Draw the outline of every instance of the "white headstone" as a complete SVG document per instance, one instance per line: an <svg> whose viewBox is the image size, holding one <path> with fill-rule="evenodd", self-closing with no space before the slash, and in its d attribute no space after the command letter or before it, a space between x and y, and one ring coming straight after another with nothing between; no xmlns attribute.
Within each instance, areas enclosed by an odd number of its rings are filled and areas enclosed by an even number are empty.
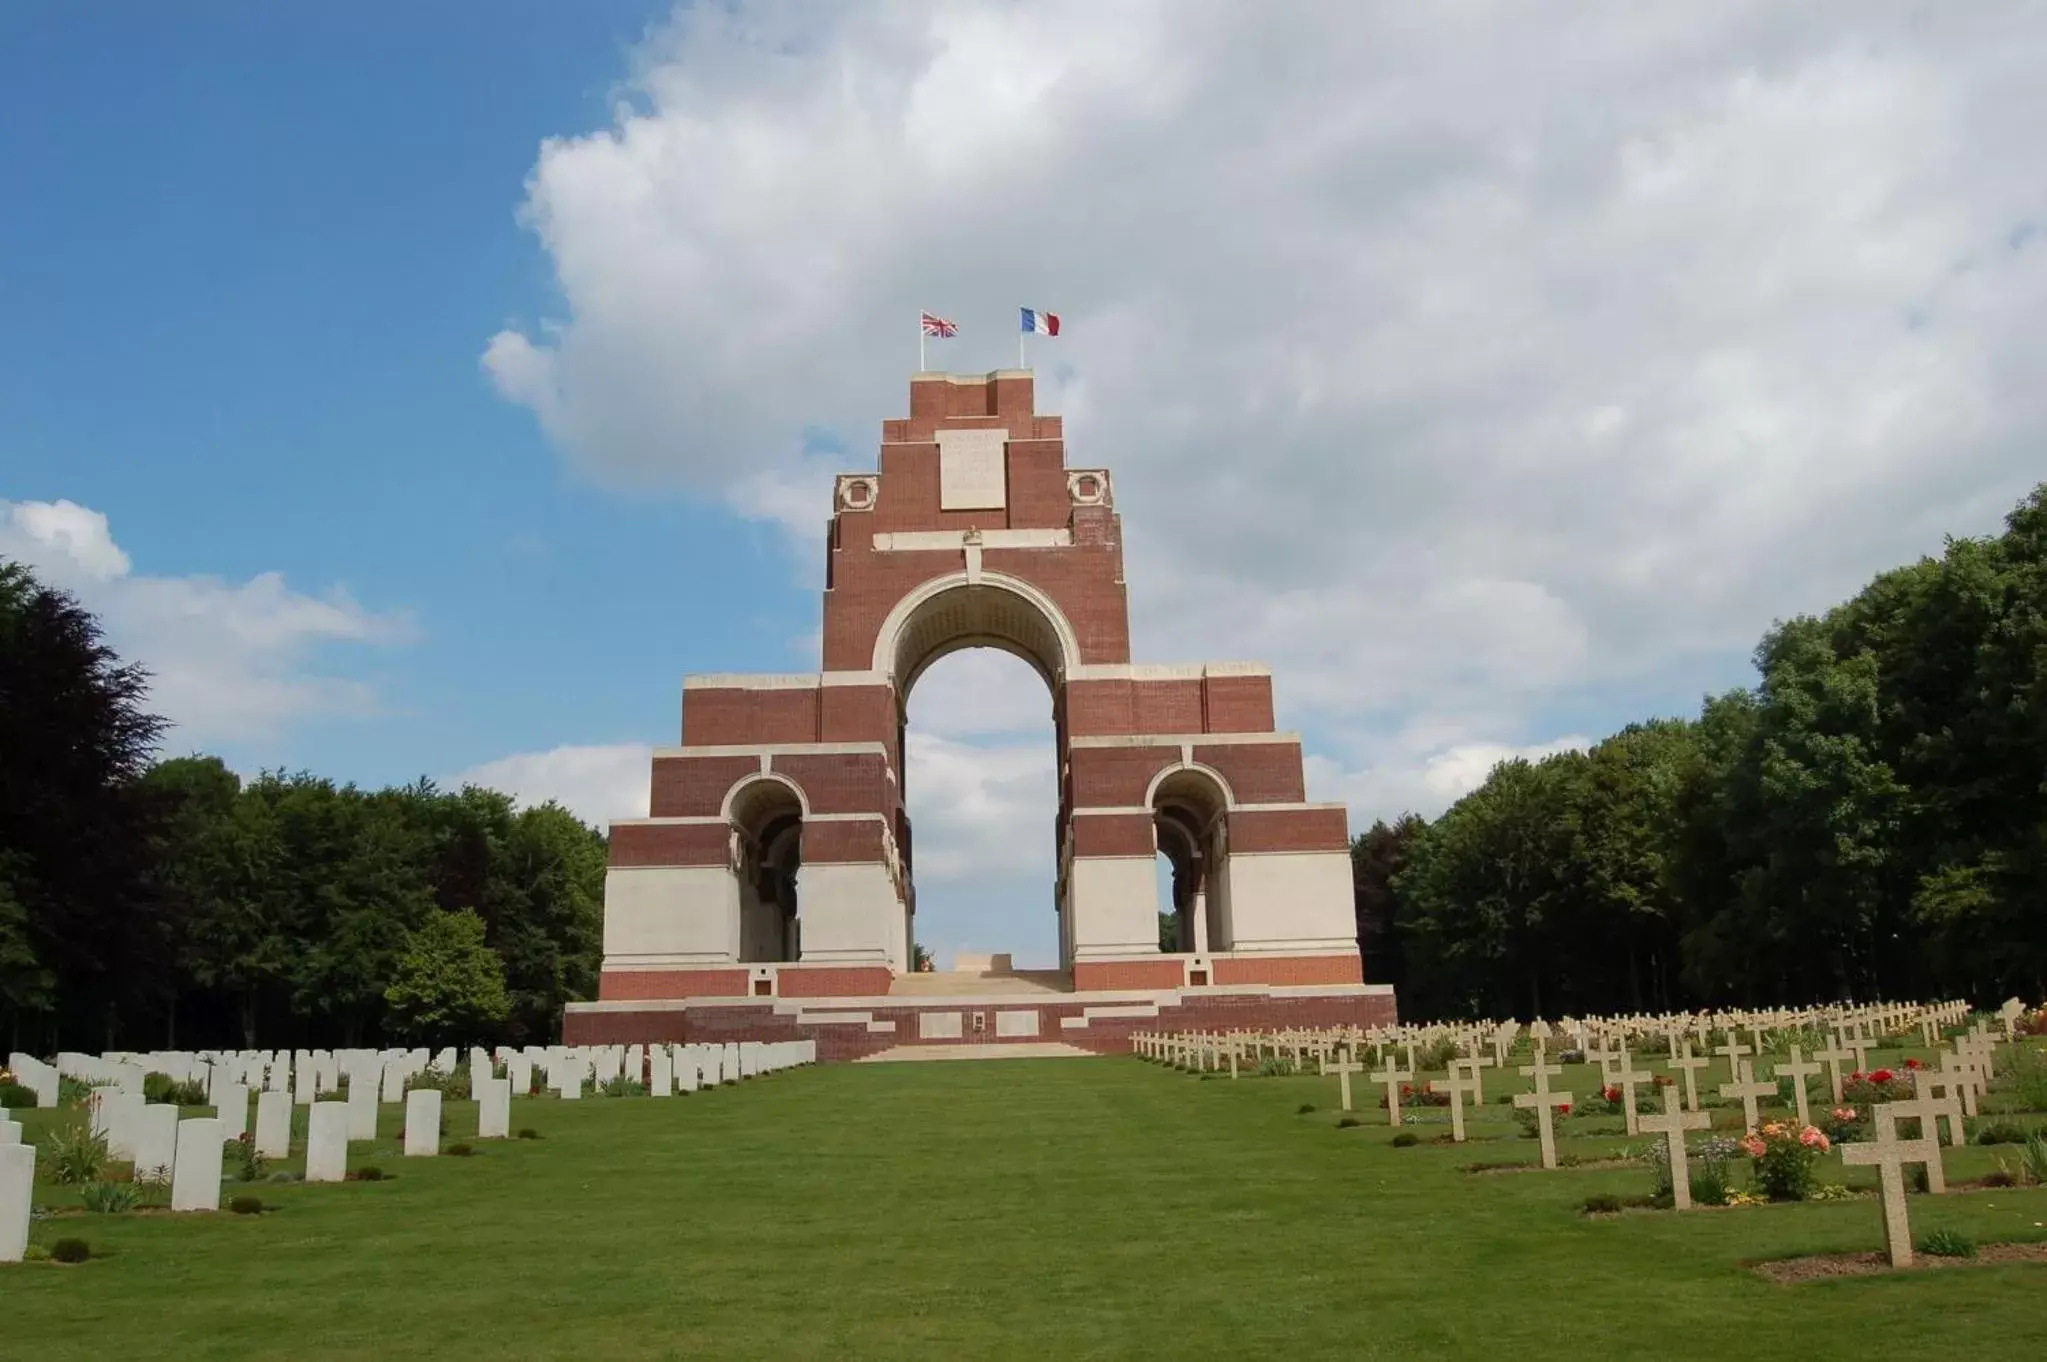
<svg viewBox="0 0 2047 1362"><path fill-rule="evenodd" d="M257 1099L254 1143L257 1153L266 1158L284 1158L289 1156L292 1115L291 1092L283 1090L264 1090Z"/></svg>
<svg viewBox="0 0 2047 1362"><path fill-rule="evenodd" d="M439 1154L439 1146L442 1094L436 1089L419 1089L407 1094L404 1154L408 1157L434 1156Z"/></svg>
<svg viewBox="0 0 2047 1362"><path fill-rule="evenodd" d="M344 1102L324 1101L314 1103L309 1110L308 1148L305 1176L307 1182L338 1182L345 1180L348 1142L350 1134L350 1107Z"/></svg>
<svg viewBox="0 0 2047 1362"><path fill-rule="evenodd" d="M347 1091L346 1104L348 1115L348 1138L352 1141L370 1141L376 1138L379 1107L377 1081L373 1073L359 1068L351 1077Z"/></svg>
<svg viewBox="0 0 2047 1362"><path fill-rule="evenodd" d="M218 1211L220 1202L223 1143L226 1138L224 1122L216 1118L195 1118L179 1122L170 1207L175 1211Z"/></svg>
<svg viewBox="0 0 2047 1362"><path fill-rule="evenodd" d="M174 1104L145 1104L137 1118L133 1164L135 1176L142 1178L168 1179L175 1164L180 1109Z"/></svg>
<svg viewBox="0 0 2047 1362"><path fill-rule="evenodd" d="M523 1097L530 1096L533 1064L530 1058L522 1054L509 1056L506 1061L507 1079L516 1095Z"/></svg>
<svg viewBox="0 0 2047 1362"><path fill-rule="evenodd" d="M382 1069L382 1102L395 1104L404 1100L407 1071L406 1061L399 1058L393 1058L384 1062Z"/></svg>
<svg viewBox="0 0 2047 1362"><path fill-rule="evenodd" d="M20 1144L21 1140L22 1126L10 1118L0 1117L0 1146Z"/></svg>
<svg viewBox="0 0 2047 1362"><path fill-rule="evenodd" d="M249 1090L245 1085L238 1083L217 1084L219 1089L215 1104L218 1118L223 1124L226 1139L239 1139L248 1129Z"/></svg>
<svg viewBox="0 0 2047 1362"><path fill-rule="evenodd" d="M35 1150L31 1145L0 1145L0 1263L18 1263L24 1259L30 1226L35 1165Z"/></svg>
<svg viewBox="0 0 2047 1362"><path fill-rule="evenodd" d="M511 1086L509 1079L485 1078L482 1082L478 1102L478 1139L500 1139L509 1137L509 1125Z"/></svg>
<svg viewBox="0 0 2047 1362"><path fill-rule="evenodd" d="M672 1095L673 1087L673 1067L670 1053L666 1045L651 1046L648 1056L648 1088L650 1096L665 1097Z"/></svg>

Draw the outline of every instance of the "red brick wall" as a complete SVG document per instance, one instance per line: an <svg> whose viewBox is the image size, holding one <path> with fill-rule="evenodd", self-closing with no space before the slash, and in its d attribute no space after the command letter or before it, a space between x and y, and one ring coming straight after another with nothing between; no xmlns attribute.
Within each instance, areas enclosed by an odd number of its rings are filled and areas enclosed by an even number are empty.
<svg viewBox="0 0 2047 1362"><path fill-rule="evenodd" d="M616 970L602 972L600 980L600 999L608 1001L648 1000L677 998L746 996L749 991L750 972L744 968L730 969L711 968L680 970Z"/></svg>
<svg viewBox="0 0 2047 1362"><path fill-rule="evenodd" d="M656 757L652 764L650 814L655 817L717 816L721 811L724 797L736 782L759 772L760 764L756 756L724 757Z"/></svg>
<svg viewBox="0 0 2047 1362"><path fill-rule="evenodd" d="M817 686L800 688L776 688L762 689L709 687L693 688L685 692L683 720L683 746L818 742L819 695Z"/></svg>
<svg viewBox="0 0 2047 1362"><path fill-rule="evenodd" d="M1150 857L1156 854L1152 815L1148 813L1084 815L1073 819L1073 853L1076 858L1093 857Z"/></svg>
<svg viewBox="0 0 2047 1362"><path fill-rule="evenodd" d="M1069 753L1073 803L1077 807L1115 807L1144 805L1147 788L1155 775L1169 765L1178 764L1180 753L1176 744L1153 747L1076 747Z"/></svg>
<svg viewBox="0 0 2047 1362"><path fill-rule="evenodd" d="M1275 986L1296 986L1362 983L1362 961L1357 954L1301 957L1225 957L1213 960L1214 984L1221 985L1264 984Z"/></svg>
<svg viewBox="0 0 2047 1362"><path fill-rule="evenodd" d="M843 821L804 820L802 827L802 862L807 865L880 862L883 858L884 822L877 818Z"/></svg>
<svg viewBox="0 0 2047 1362"><path fill-rule="evenodd" d="M887 744L892 750L896 739L896 707L893 690L886 685L868 686L831 685L821 688L821 740L825 742L877 741Z"/></svg>
<svg viewBox="0 0 2047 1362"><path fill-rule="evenodd" d="M1132 682L1132 732L1147 734L1189 734L1203 732L1202 683L1197 677L1182 680L1136 681Z"/></svg>
<svg viewBox="0 0 2047 1362"><path fill-rule="evenodd" d="M1271 677L1262 675L1207 677L1204 684L1205 723L1202 731L1213 733L1273 732L1274 724Z"/></svg>
<svg viewBox="0 0 2047 1362"><path fill-rule="evenodd" d="M1236 812L1229 814L1229 847L1232 852L1320 851L1348 851L1347 811L1341 807L1315 809Z"/></svg>
<svg viewBox="0 0 2047 1362"><path fill-rule="evenodd" d="M777 971L777 990L781 997L854 997L886 995L893 982L893 973L887 966L862 966L818 967L785 967Z"/></svg>
<svg viewBox="0 0 2047 1362"><path fill-rule="evenodd" d="M774 754L770 759L771 770L795 781L805 792L811 813L887 813L891 806L886 757L878 753Z"/></svg>
<svg viewBox="0 0 2047 1362"><path fill-rule="evenodd" d="M1304 778L1299 745L1291 743L1255 743L1199 745L1194 748L1194 761L1212 767L1226 779L1238 804L1297 803L1305 800Z"/></svg>
<svg viewBox="0 0 2047 1362"><path fill-rule="evenodd" d="M728 864L729 858L728 824L720 822L705 824L614 824L611 829L608 863L613 868L661 866L711 866Z"/></svg>
<svg viewBox="0 0 2047 1362"><path fill-rule="evenodd" d="M1076 991L1096 991L1176 988L1185 983L1185 967L1179 958L1163 958L1153 961L1142 960L1091 962L1077 962L1073 970Z"/></svg>

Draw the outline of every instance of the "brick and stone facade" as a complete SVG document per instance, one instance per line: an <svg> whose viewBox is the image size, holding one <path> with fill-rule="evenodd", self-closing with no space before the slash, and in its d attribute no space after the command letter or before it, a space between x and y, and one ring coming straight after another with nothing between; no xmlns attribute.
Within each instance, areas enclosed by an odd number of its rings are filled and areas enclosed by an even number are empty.
<svg viewBox="0 0 2047 1362"><path fill-rule="evenodd" d="M1043 676L1052 698L1061 794L1056 824L1061 964L1077 990L1360 986L1343 806L1306 800L1299 735L1274 731L1271 673L1256 663L1132 664L1120 526L1110 472L1067 467L1061 418L1036 413L1029 371L913 376L907 418L884 421L877 471L839 475L827 529L821 670L799 675L692 675L684 683L681 745L654 754L649 817L612 825L601 1002L630 1007L588 1015L653 1018L660 1000L870 996L909 967L915 910L913 834L904 806L904 714L909 691L930 663L960 647L997 646L1024 658ZM1159 952L1155 858L1162 849L1174 860L1183 950Z"/></svg>

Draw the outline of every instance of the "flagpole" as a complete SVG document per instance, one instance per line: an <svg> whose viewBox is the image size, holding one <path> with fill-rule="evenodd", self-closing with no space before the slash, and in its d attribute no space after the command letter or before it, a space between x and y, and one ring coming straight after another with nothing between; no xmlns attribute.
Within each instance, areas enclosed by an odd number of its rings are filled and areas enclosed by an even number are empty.
<svg viewBox="0 0 2047 1362"><path fill-rule="evenodd" d="M926 365L925 349L926 335L923 324L922 316L920 313L918 334L919 350L919 360L918 371L921 373L925 371Z"/></svg>
<svg viewBox="0 0 2047 1362"><path fill-rule="evenodd" d="M1019 370L1028 369L1025 352L1025 333L1019 328Z"/></svg>

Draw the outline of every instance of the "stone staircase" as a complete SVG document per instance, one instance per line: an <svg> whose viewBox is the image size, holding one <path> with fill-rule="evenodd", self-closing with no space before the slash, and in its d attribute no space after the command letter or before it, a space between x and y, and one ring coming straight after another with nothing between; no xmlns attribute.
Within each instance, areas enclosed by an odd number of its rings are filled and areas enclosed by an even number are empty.
<svg viewBox="0 0 2047 1362"><path fill-rule="evenodd" d="M1072 975L1058 970L1020 970L1007 972L941 971L901 975L891 984L890 997L951 997L1040 996L1072 993Z"/></svg>

